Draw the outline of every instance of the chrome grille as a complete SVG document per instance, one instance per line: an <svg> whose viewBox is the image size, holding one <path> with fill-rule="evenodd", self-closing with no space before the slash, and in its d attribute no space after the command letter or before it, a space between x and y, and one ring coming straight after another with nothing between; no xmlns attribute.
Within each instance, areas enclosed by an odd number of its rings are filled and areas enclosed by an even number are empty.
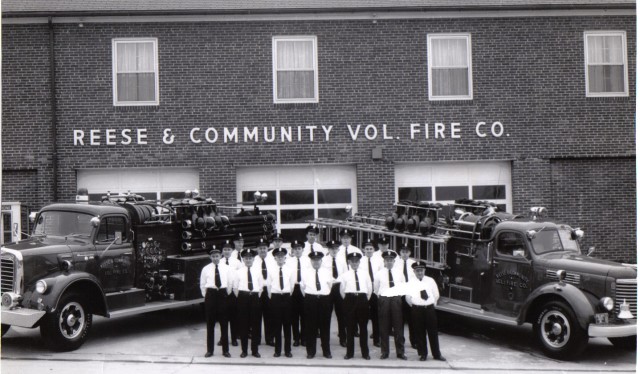
<svg viewBox="0 0 640 374"><path fill-rule="evenodd" d="M572 284L579 285L581 280L581 278L580 274L574 273L566 272L566 274L564 282ZM556 270L547 270L546 273L546 277L553 280L558 281L558 277L557 272Z"/></svg>
<svg viewBox="0 0 640 374"><path fill-rule="evenodd" d="M625 301L629 304L631 313L637 318L637 279L620 279L616 281L616 303L615 310L616 316L619 312L619 305Z"/></svg>
<svg viewBox="0 0 640 374"><path fill-rule="evenodd" d="M0 293L11 292L15 292L14 286L15 284L15 264L14 257L10 255L2 255L0 258Z"/></svg>

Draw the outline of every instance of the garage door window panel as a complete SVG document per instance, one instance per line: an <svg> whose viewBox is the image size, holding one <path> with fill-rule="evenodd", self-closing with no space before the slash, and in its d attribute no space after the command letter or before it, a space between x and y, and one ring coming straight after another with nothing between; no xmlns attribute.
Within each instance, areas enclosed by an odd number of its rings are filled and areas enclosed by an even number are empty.
<svg viewBox="0 0 640 374"><path fill-rule="evenodd" d="M402 187L398 189L398 201L412 201L416 202L425 201L432 201L432 187Z"/></svg>

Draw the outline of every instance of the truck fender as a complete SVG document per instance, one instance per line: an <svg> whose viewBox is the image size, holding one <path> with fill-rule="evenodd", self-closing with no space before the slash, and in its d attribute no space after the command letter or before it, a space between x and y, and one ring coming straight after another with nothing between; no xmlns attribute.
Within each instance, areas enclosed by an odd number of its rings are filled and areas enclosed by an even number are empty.
<svg viewBox="0 0 640 374"><path fill-rule="evenodd" d="M551 300L562 300L568 303L573 310L580 326L586 330L595 312L594 305L590 302L585 293L573 285L565 283L560 283L556 282L543 285L534 290L525 301L518 317L518 323L521 324L525 322L532 322L535 317L534 312L544 303Z"/></svg>
<svg viewBox="0 0 640 374"><path fill-rule="evenodd" d="M48 312L54 312L57 308L62 295L71 290L77 290L80 294L85 296L91 307L91 314L107 315L107 306L105 294L96 277L89 273L78 271L70 271L68 272L61 272L52 274L43 279L47 284L47 290L42 296L42 302ZM34 296L39 294L34 291Z"/></svg>

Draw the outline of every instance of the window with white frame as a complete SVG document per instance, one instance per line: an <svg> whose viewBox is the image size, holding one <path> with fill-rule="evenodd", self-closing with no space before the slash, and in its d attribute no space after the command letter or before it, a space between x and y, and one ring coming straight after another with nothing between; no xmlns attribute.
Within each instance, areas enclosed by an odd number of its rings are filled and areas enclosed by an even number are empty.
<svg viewBox="0 0 640 374"><path fill-rule="evenodd" d="M142 38L128 39L113 39L113 93L115 106L158 105L159 101L158 56L156 38Z"/></svg>
<svg viewBox="0 0 640 374"><path fill-rule="evenodd" d="M273 38L273 94L275 103L318 103L318 80L317 57L317 38L314 36L297 36L295 37L279 36Z"/></svg>
<svg viewBox="0 0 640 374"><path fill-rule="evenodd" d="M585 63L586 85L586 94L589 97L600 96L628 96L628 81L626 47L626 32L622 31L587 31L585 34Z"/></svg>
<svg viewBox="0 0 640 374"><path fill-rule="evenodd" d="M429 100L469 100L473 99L472 80L471 47L471 34L431 34L427 36L428 46L428 68Z"/></svg>

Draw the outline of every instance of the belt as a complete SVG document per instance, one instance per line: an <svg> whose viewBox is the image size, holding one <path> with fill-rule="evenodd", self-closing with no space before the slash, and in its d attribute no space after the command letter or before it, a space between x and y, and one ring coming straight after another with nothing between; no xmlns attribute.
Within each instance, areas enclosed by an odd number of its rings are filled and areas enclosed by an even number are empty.
<svg viewBox="0 0 640 374"><path fill-rule="evenodd" d="M218 288L220 289L212 288L207 288L207 292L212 292L225 291L226 293L226 288Z"/></svg>
<svg viewBox="0 0 640 374"><path fill-rule="evenodd" d="M239 294L247 294L254 295L252 294L258 295L260 291L245 291L241 290L240 289Z"/></svg>
<svg viewBox="0 0 640 374"><path fill-rule="evenodd" d="M401 296L399 295L390 296L386 296L378 295L379 298L390 298L388 299L397 298L401 298Z"/></svg>
<svg viewBox="0 0 640 374"><path fill-rule="evenodd" d="M329 294L325 295L321 294L307 294L309 293L305 294L305 297L311 297L318 298L330 296Z"/></svg>
<svg viewBox="0 0 640 374"><path fill-rule="evenodd" d="M433 304L427 305L414 305L416 304L412 305L412 307L421 308L433 308L434 306Z"/></svg>
<svg viewBox="0 0 640 374"><path fill-rule="evenodd" d="M356 296L361 295L366 296L366 293L362 292L346 292L345 295L351 295Z"/></svg>
<svg viewBox="0 0 640 374"><path fill-rule="evenodd" d="M271 292L272 296L275 295L286 295L290 296L290 292Z"/></svg>

